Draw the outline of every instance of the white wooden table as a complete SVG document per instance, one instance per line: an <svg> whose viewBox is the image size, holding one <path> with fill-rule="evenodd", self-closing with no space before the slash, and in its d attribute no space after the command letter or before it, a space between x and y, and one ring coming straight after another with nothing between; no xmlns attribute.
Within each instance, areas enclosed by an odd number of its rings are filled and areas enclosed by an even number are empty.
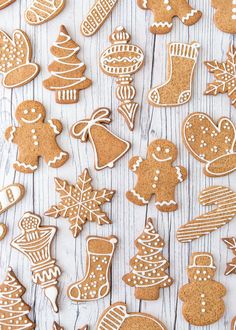
<svg viewBox="0 0 236 330"><path fill-rule="evenodd" d="M91 38L84 38L80 32L80 24L94 0L68 0L65 8L61 14L51 21L40 26L33 27L24 22L23 13L32 0L18 0L13 4L0 12L0 27L11 35L14 29L20 28L27 32L33 44L33 59L42 66L39 76L31 83L18 89L10 90L0 87L0 187L17 181L26 187L26 195L22 201L1 216L0 220L8 225L9 233L0 244L0 281L4 278L8 265L12 266L20 280L27 289L24 299L32 308L31 317L37 324L37 330L51 330L54 319L68 330L76 329L87 323L93 330L99 315L111 303L118 301L127 302L129 311L141 311L150 313L162 320L170 330L198 329L189 325L182 317L182 303L178 298L178 289L188 281L186 270L191 252L203 251L213 253L217 267L216 279L227 287L225 316L216 324L201 329L216 330L230 329L230 321L236 314L235 300L236 290L236 275L224 276L225 265L233 256L227 249L221 238L236 235L236 219L221 229L190 244L180 244L176 239L176 231L179 226L207 209L200 206L197 201L198 194L203 188L217 184L229 186L236 191L236 174L216 179L209 179L203 174L201 164L189 154L183 144L181 136L181 125L187 114L196 111L206 112L216 120L223 116L228 116L236 123L236 110L230 104L230 100L226 95L214 97L202 95L207 83L214 79L203 64L203 60L224 60L228 49L229 43L233 41L233 36L220 32L213 23L213 10L209 0L191 0L191 5L203 11L203 18L195 25L188 28L175 19L173 32L163 36L155 36L148 31L153 18L152 14L138 8L134 0L121 0L101 30ZM117 192L111 204L104 206L114 224L100 227L96 224L87 223L83 231L76 240L72 237L67 220L44 217L43 224L57 225L58 231L54 244L53 252L63 272L59 280L60 291L59 300L60 314L54 314L41 288L32 285L29 262L22 254L10 247L11 240L19 234L18 221L25 211L32 211L41 215L53 204L59 201L59 197L54 188L54 176L65 179L74 184L78 176L86 166L90 169L95 187L115 188ZM14 116L16 105L25 100L33 98L42 102L47 110L47 118L58 118L63 122L64 128L63 133L59 138L60 143L70 154L70 160L62 167L57 170L49 168L45 163L41 162L38 171L31 175L26 175L13 171L12 164L17 155L17 147L4 141L4 130L15 122ZM133 206L125 197L125 192L134 185L136 177L127 167L128 160L134 155L145 156L148 143L157 138L167 138L177 144L179 151L178 163L188 168L189 174L188 179L178 187L177 196L180 206L178 211L168 214L159 213L152 202L146 207ZM110 45L108 38L117 25L124 25L131 34L133 42L141 46L145 54L145 66L135 75L136 99L141 105L138 113L134 133L129 132L123 120L116 110L118 103L115 97L115 83L113 79L103 74L99 67L99 54ZM152 217L161 235L166 241L164 255L170 262L170 273L176 282L169 288L161 290L159 300L151 302L139 301L134 298L134 289L127 287L121 279L124 273L129 271L129 260L136 252L133 242L142 231L147 216ZM82 46L78 57L87 65L86 76L92 78L93 86L80 93L80 101L77 105L63 106L54 103L54 93L42 88L42 80L49 76L47 66L52 60L49 49L58 34L60 24L64 24L72 37ZM172 41L190 42L195 40L201 43L201 49L194 80L193 97L190 102L183 106L175 108L153 108L147 104L147 94L150 87L166 81L167 44ZM119 239L119 245L113 260L111 293L104 299L88 303L74 304L67 297L66 291L69 284L83 277L85 270L85 251L86 237L91 234L107 236L114 233ZM120 160L112 170L108 169L98 172L94 170L91 143L83 144L69 136L69 129L75 121L89 117L93 110L104 105L112 109L112 130L133 143L132 148L126 156Z"/></svg>

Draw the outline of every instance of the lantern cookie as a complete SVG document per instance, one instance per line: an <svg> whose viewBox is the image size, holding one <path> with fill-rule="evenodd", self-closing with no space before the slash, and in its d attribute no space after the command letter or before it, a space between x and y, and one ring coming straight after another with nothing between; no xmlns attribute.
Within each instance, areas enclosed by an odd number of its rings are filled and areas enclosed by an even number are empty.
<svg viewBox="0 0 236 330"><path fill-rule="evenodd" d="M34 25L38 25L46 22L52 19L60 13L64 8L65 4L65 0L33 0L33 1L29 8L26 10L25 15L25 19L29 24Z"/></svg>
<svg viewBox="0 0 236 330"><path fill-rule="evenodd" d="M204 174L210 177L214 177L223 176L231 173L236 170L236 153L235 149L236 145L236 129L233 123L228 118L224 117L222 118L215 124L210 116L203 113L191 113L185 120L183 126L183 139L187 148L198 161L205 163Z"/></svg>
<svg viewBox="0 0 236 330"><path fill-rule="evenodd" d="M124 118L130 130L134 129L135 116L139 105L135 102L133 100L136 94L136 90L134 86L131 85L133 80L131 76L139 70L142 66L144 62L144 56L143 51L139 47L129 43L131 37L123 26L118 26L110 37L112 45L103 52L100 58L100 66L104 73L110 76L117 78L116 82L117 84L116 95L120 103L120 104L117 110Z"/></svg>
<svg viewBox="0 0 236 330"><path fill-rule="evenodd" d="M110 110L106 108L100 108L93 113L90 119L82 120L74 124L71 130L71 134L73 137L81 140L81 142L85 142L89 139L92 144L94 150L95 156L95 169L100 170L108 167L112 168L117 160L118 161L130 148L130 143L120 138L114 134L109 131L105 125L111 123L110 114Z"/></svg>
<svg viewBox="0 0 236 330"><path fill-rule="evenodd" d="M9 88L19 87L24 85L32 81L38 74L40 70L39 66L34 63L30 63L32 56L32 49L30 41L26 33L21 30L16 30L14 31L12 39L5 32L0 30L0 72L3 76L2 83L4 87Z"/></svg>
<svg viewBox="0 0 236 330"><path fill-rule="evenodd" d="M55 137L62 132L62 125L60 121L55 119L52 119L45 123L46 112L44 106L40 103L36 101L24 101L17 107L15 115L16 119L19 123L21 127L8 127L5 133L5 138L10 142L17 144L19 149L18 158L13 166L17 171L25 173L33 173L38 167L38 160L41 155L44 159L50 167L57 168L63 165L69 159L68 153L63 151L58 145Z"/></svg>
<svg viewBox="0 0 236 330"><path fill-rule="evenodd" d="M0 0L0 9L2 9L6 7L15 2L15 0Z"/></svg>
<svg viewBox="0 0 236 330"><path fill-rule="evenodd" d="M129 169L133 171L138 177L138 181L134 189L131 190L126 193L128 200L137 205L142 206L148 204L152 196L155 195L156 201L155 205L161 212L169 212L174 211L179 207L175 199L175 189L177 184L184 181L187 176L187 170L181 166L172 166L177 157L177 148L173 143L167 140L155 140L148 146L147 159L145 160L138 156L132 158L129 163Z"/></svg>
<svg viewBox="0 0 236 330"><path fill-rule="evenodd" d="M225 1L217 0L210 0L212 1L212 5L216 10L214 17L214 21L217 27L222 31L228 33L235 34L236 32L236 1L234 0L223 0Z"/></svg>
<svg viewBox="0 0 236 330"><path fill-rule="evenodd" d="M223 241L226 245L228 249L232 250L232 251L235 256L230 263L227 263L227 267L225 273L226 276L232 274L236 274L236 237L231 237L229 238L224 238L222 239ZM235 205L235 210L236 208L236 203Z"/></svg>
<svg viewBox="0 0 236 330"><path fill-rule="evenodd" d="M191 325L200 326L204 326L212 324L216 322L224 315L225 307L223 299L226 293L225 287L220 283L213 280L216 270L214 263L213 256L209 253L193 253L190 260L190 264L188 268L188 275L190 283L183 286L179 292L179 298L184 302L182 311L184 317Z"/></svg>

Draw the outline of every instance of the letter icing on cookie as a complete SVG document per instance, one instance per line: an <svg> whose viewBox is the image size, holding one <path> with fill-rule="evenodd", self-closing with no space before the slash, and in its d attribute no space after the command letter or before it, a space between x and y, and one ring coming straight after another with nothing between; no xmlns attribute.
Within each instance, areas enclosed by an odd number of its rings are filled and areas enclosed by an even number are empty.
<svg viewBox="0 0 236 330"><path fill-rule="evenodd" d="M160 86L152 88L149 93L148 97L149 103L155 106L177 106L186 103L190 100L192 91L192 85L193 75L199 51L198 50L200 46L198 43L195 42L191 44L173 43L169 45L168 59L170 68L169 73L168 81L164 84Z"/></svg>
<svg viewBox="0 0 236 330"><path fill-rule="evenodd" d="M59 14L63 9L65 5L65 0L33 0L33 1L31 5L25 12L25 19L28 23L32 25L36 25L44 23L50 20Z"/></svg>
<svg viewBox="0 0 236 330"><path fill-rule="evenodd" d="M129 167L138 177L138 181L134 188L126 193L128 200L139 206L146 205L154 194L157 202L155 204L160 211L167 212L175 211L178 207L175 197L175 189L177 184L184 181L187 176L187 172L185 168L181 166L172 166L177 157L177 148L173 143L167 140L155 140L148 147L147 159L145 161L140 157L133 157L129 163Z"/></svg>
<svg viewBox="0 0 236 330"><path fill-rule="evenodd" d="M225 1L217 0L210 0L212 1L212 5L216 10L214 17L214 21L217 27L224 32L234 34L236 33L236 1L234 0L223 0Z"/></svg>
<svg viewBox="0 0 236 330"><path fill-rule="evenodd" d="M229 238L224 238L222 239L225 244L226 244L227 248L231 250L234 254L236 256L236 239L235 237L231 237ZM230 263L227 263L227 267L225 273L226 276L232 274L236 274L236 258L235 256ZM236 209L236 204L235 207Z"/></svg>

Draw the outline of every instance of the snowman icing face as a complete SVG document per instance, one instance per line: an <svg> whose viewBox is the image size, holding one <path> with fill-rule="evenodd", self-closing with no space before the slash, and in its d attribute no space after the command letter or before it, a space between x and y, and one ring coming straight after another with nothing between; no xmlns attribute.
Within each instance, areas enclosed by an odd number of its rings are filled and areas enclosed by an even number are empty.
<svg viewBox="0 0 236 330"><path fill-rule="evenodd" d="M45 121L44 120L46 115L44 107L39 102L31 101L27 101L23 102L17 107L15 116L17 120L21 125L30 124L34 124Z"/></svg>
<svg viewBox="0 0 236 330"><path fill-rule="evenodd" d="M200 281L198 282L210 280L214 277L215 272L215 268L205 267L195 267L193 268L188 268L188 275L190 280L195 281Z"/></svg>
<svg viewBox="0 0 236 330"><path fill-rule="evenodd" d="M152 158L154 160L159 163L164 163L169 162L171 163L176 160L177 154L177 150L175 145L171 142L166 140L163 140L159 139L161 140L156 140L151 143L148 152L148 157Z"/></svg>

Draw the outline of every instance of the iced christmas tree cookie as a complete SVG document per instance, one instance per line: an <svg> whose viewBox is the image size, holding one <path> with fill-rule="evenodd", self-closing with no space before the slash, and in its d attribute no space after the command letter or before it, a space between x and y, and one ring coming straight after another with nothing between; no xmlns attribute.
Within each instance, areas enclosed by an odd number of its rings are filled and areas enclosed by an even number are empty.
<svg viewBox="0 0 236 330"><path fill-rule="evenodd" d="M25 12L25 19L29 24L34 25L38 25L46 22L52 19L60 13L63 9L65 5L65 0L32 0L32 4L30 6Z"/></svg>
<svg viewBox="0 0 236 330"><path fill-rule="evenodd" d="M0 0L0 10L6 7L15 2L15 0Z"/></svg>
<svg viewBox="0 0 236 330"><path fill-rule="evenodd" d="M212 5L216 10L214 17L214 21L217 27L222 31L228 33L235 34L236 32L236 1L234 0L223 0L225 1L219 0L210 0L212 1Z"/></svg>

